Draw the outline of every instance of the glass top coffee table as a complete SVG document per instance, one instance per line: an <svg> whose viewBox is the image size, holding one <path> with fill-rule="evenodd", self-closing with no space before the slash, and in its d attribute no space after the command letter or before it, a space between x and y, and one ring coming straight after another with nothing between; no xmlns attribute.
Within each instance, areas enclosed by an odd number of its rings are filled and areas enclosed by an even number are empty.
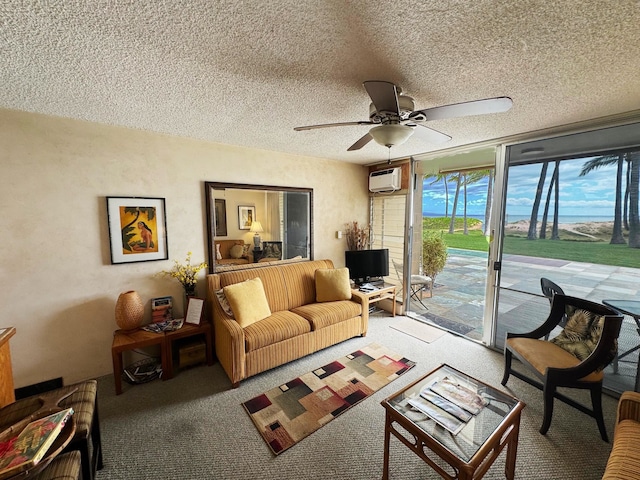
<svg viewBox="0 0 640 480"><path fill-rule="evenodd" d="M517 399L444 364L425 376L381 402L386 411L383 480L388 480L389 460L389 442L392 434L413 451L444 478L456 478L465 480L480 479L490 467L503 449L507 447L505 471L507 479L512 480L514 476L521 411L526 405ZM446 464L429 455L430 450Z"/></svg>

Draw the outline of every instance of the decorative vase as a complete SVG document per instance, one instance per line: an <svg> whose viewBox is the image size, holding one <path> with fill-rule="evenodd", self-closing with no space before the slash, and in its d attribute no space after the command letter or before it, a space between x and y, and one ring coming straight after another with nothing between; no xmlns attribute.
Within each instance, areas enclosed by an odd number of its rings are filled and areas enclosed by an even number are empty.
<svg viewBox="0 0 640 480"><path fill-rule="evenodd" d="M190 285L184 285L184 314L186 317L186 312L188 307L189 299L193 297L196 297L196 287L195 283Z"/></svg>
<svg viewBox="0 0 640 480"><path fill-rule="evenodd" d="M144 306L139 294L135 291L128 291L120 294L116 303L115 312L115 320L120 329L125 330L132 330L141 326L143 322L144 310Z"/></svg>

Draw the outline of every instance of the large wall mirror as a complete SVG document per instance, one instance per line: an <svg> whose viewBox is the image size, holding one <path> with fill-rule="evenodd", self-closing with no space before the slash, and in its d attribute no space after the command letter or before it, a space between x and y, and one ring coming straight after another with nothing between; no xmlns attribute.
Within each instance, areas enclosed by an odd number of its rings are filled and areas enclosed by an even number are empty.
<svg viewBox="0 0 640 480"><path fill-rule="evenodd" d="M299 258L313 260L313 189L303 188L211 182L205 182L209 268L210 273L234 268L236 266L250 263L269 262Z"/></svg>

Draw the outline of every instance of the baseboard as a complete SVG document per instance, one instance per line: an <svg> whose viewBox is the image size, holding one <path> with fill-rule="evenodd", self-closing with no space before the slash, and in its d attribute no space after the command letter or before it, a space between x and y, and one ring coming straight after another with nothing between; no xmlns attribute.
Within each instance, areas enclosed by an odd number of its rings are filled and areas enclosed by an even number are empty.
<svg viewBox="0 0 640 480"><path fill-rule="evenodd" d="M15 389L15 394L16 400L22 399L28 397L42 393L59 388L63 387L63 381L62 377L52 379L48 380L31 385Z"/></svg>

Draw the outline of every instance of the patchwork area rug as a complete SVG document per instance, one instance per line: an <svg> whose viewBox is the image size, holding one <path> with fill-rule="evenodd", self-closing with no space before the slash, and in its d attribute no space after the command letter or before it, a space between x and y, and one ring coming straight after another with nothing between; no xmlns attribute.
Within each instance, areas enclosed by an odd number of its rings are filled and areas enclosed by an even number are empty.
<svg viewBox="0 0 640 480"><path fill-rule="evenodd" d="M355 405L411 369L416 363L377 344L370 344L368 346L272 389L242 404L273 453L278 455Z"/></svg>
<svg viewBox="0 0 640 480"><path fill-rule="evenodd" d="M398 321L391 324L390 328L397 330L418 339L427 343L432 343L447 333L446 331L426 324L417 320L406 318L400 318Z"/></svg>

